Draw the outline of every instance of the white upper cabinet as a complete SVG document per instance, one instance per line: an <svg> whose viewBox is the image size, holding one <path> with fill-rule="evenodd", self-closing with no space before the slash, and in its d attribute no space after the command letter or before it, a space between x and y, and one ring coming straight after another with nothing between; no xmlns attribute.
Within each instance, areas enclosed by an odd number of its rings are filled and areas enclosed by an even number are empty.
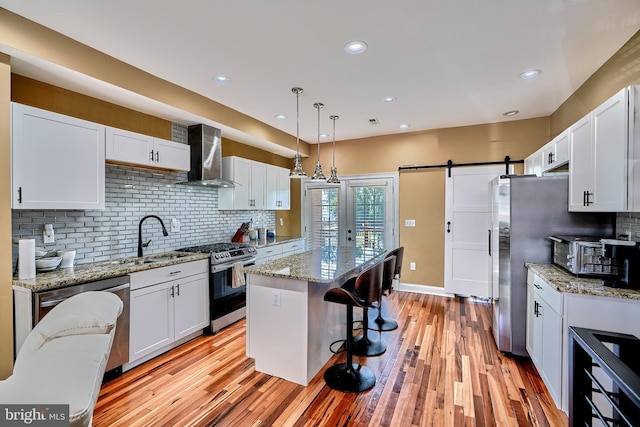
<svg viewBox="0 0 640 427"><path fill-rule="evenodd" d="M28 106L12 103L12 147L12 209L67 209L72 210L105 209L105 126Z"/></svg>
<svg viewBox="0 0 640 427"><path fill-rule="evenodd" d="M288 169L270 165L267 165L266 172L266 208L272 210L286 210L290 209L290 178Z"/></svg>
<svg viewBox="0 0 640 427"><path fill-rule="evenodd" d="M542 173L555 169L568 163L569 159L569 133L567 129L542 148Z"/></svg>
<svg viewBox="0 0 640 427"><path fill-rule="evenodd" d="M524 174L531 174L535 175L540 176L542 175L543 153L543 149L540 149L526 158L524 161Z"/></svg>
<svg viewBox="0 0 640 427"><path fill-rule="evenodd" d="M229 157L223 157L222 162L223 178L236 182L235 187L231 188L218 188L218 209L246 210L249 209L257 210L266 208L266 164L234 156Z"/></svg>
<svg viewBox="0 0 640 427"><path fill-rule="evenodd" d="M106 160L117 163L122 163L147 167L180 171L188 171L190 168L190 146L186 144L182 144L116 128L107 127L106 136Z"/></svg>
<svg viewBox="0 0 640 427"><path fill-rule="evenodd" d="M155 166L160 168L181 171L190 171L190 145L175 142L157 138L154 138L154 150Z"/></svg>
<svg viewBox="0 0 640 427"><path fill-rule="evenodd" d="M569 131L570 153L570 190L569 211L619 212L640 210L640 187L633 182L640 182L640 167L636 164L640 153L640 138L634 112L640 111L638 107L638 87L632 86L620 91L571 127Z"/></svg>

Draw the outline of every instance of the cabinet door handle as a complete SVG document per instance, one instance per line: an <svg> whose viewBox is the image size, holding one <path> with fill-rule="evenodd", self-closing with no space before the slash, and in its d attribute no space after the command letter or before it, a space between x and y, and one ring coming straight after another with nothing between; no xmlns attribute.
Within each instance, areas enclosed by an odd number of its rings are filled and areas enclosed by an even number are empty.
<svg viewBox="0 0 640 427"><path fill-rule="evenodd" d="M159 152L160 151L156 150L155 159L156 162L159 162Z"/></svg>
<svg viewBox="0 0 640 427"><path fill-rule="evenodd" d="M180 285L178 285L180 284L176 285L177 291L177 296L180 296L180 292L179 288L180 290Z"/></svg>
<svg viewBox="0 0 640 427"><path fill-rule="evenodd" d="M447 221L447 228L446 232L449 233L451 232L450 228L451 222L449 221Z"/></svg>
<svg viewBox="0 0 640 427"><path fill-rule="evenodd" d="M22 203L22 187L19 187L18 190L18 203Z"/></svg>
<svg viewBox="0 0 640 427"><path fill-rule="evenodd" d="M171 286L171 294L170 294L173 299L175 296L175 291L174 286Z"/></svg>
<svg viewBox="0 0 640 427"><path fill-rule="evenodd" d="M541 305L536 302L538 301L534 301L534 313L536 317L538 317L542 315L541 311L540 310Z"/></svg>
<svg viewBox="0 0 640 427"><path fill-rule="evenodd" d="M154 161L154 150L151 150L150 153L150 161Z"/></svg>
<svg viewBox="0 0 640 427"><path fill-rule="evenodd" d="M586 198L586 202L585 206L589 206L591 204L595 202L591 201L590 197L594 195L594 193L590 192L587 190L585 193Z"/></svg>

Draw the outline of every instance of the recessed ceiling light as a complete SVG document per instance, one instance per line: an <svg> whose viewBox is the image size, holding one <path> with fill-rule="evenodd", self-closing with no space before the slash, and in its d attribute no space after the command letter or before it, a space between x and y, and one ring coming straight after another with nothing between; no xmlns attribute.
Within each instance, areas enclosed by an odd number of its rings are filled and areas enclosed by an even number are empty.
<svg viewBox="0 0 640 427"><path fill-rule="evenodd" d="M505 116L513 116L518 114L519 112L519 110L510 110L512 111L508 111L502 114Z"/></svg>
<svg viewBox="0 0 640 427"><path fill-rule="evenodd" d="M400 129L401 129L405 130L410 128L412 126L409 124L402 124L401 126L400 124Z"/></svg>
<svg viewBox="0 0 640 427"><path fill-rule="evenodd" d="M279 120L283 120L287 118L287 116L282 114L277 114L279 115L275 115L274 117Z"/></svg>
<svg viewBox="0 0 640 427"><path fill-rule="evenodd" d="M215 79L214 80L219 83L224 84L228 83L230 80L228 77L224 76L217 76L213 78Z"/></svg>
<svg viewBox="0 0 640 427"><path fill-rule="evenodd" d="M540 75L541 74L541 70L529 70L520 74L520 78L525 79L531 79L536 77Z"/></svg>
<svg viewBox="0 0 640 427"><path fill-rule="evenodd" d="M327 134L320 134L320 136L319 134L320 138L327 138L330 136Z"/></svg>
<svg viewBox="0 0 640 427"><path fill-rule="evenodd" d="M388 103L392 103L396 101L398 99L395 97L388 97L383 99L383 102Z"/></svg>
<svg viewBox="0 0 640 427"><path fill-rule="evenodd" d="M352 54L359 54L365 51L368 47L366 43L362 41L351 41L344 46L344 49L347 53Z"/></svg>

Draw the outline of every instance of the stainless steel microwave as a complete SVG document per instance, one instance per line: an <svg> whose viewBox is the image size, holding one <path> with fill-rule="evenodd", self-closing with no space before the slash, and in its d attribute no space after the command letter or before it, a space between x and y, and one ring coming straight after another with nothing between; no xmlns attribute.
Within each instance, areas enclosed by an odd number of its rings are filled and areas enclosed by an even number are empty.
<svg viewBox="0 0 640 427"><path fill-rule="evenodd" d="M600 242L601 237L574 236L549 236L553 243L553 263L562 267L571 273L576 275L589 276L611 276L617 274L616 260L609 257L602 256L602 245Z"/></svg>

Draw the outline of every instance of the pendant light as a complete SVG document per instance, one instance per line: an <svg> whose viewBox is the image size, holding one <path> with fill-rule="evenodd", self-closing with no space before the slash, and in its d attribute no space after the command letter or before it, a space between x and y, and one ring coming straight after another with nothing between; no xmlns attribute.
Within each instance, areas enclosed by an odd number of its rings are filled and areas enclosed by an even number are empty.
<svg viewBox="0 0 640 427"><path fill-rule="evenodd" d="M306 174L302 167L301 156L299 150L299 144L300 146L299 137L299 94L303 92L303 89L299 87L294 87L290 90L296 95L296 154L294 158L294 168L290 172L290 177L295 178L302 178L306 177Z"/></svg>
<svg viewBox="0 0 640 427"><path fill-rule="evenodd" d="M320 103L314 103L314 107L318 110L318 136L317 142L318 156L316 164L315 172L311 179L315 180L320 179L324 180L326 178L323 173L321 164L320 163L320 109L324 107L324 104Z"/></svg>
<svg viewBox="0 0 640 427"><path fill-rule="evenodd" d="M331 169L331 176L327 179L327 183L334 184L338 184L341 182L340 181L337 176L337 170L335 162L335 123L338 118L339 120L339 116L335 115L331 115L329 118L333 121L333 161Z"/></svg>

